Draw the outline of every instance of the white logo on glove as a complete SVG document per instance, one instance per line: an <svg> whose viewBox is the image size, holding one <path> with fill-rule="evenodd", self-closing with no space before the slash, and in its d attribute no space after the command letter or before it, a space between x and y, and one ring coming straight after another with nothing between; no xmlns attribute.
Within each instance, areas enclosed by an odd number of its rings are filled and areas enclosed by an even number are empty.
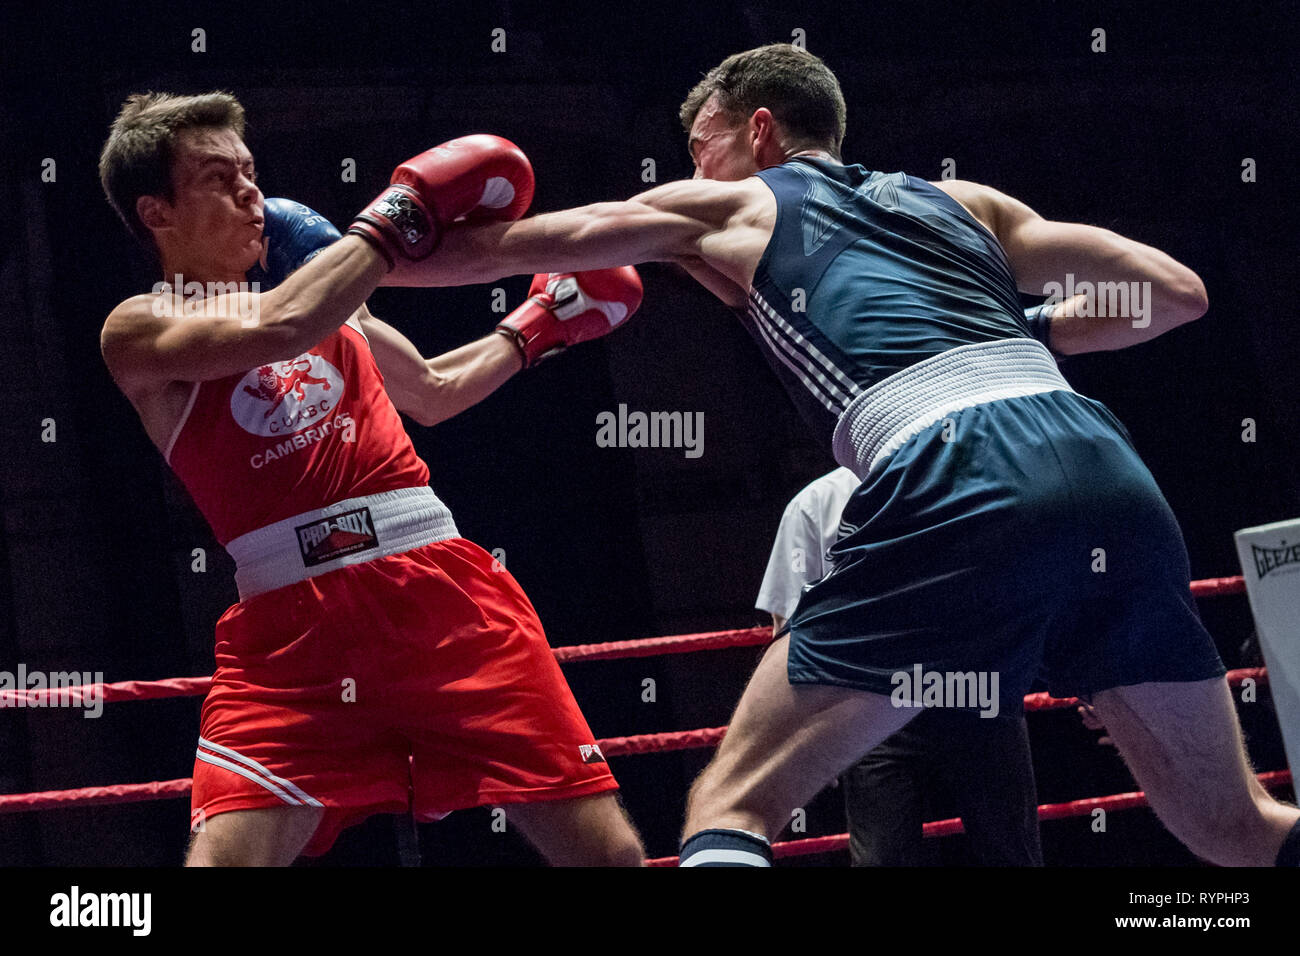
<svg viewBox="0 0 1300 956"><path fill-rule="evenodd" d="M598 311L605 316L611 328L615 328L629 316L628 307L623 302L589 299L573 275L549 279L546 289L547 293L551 294L555 301L553 312L559 320L571 320L593 310Z"/></svg>

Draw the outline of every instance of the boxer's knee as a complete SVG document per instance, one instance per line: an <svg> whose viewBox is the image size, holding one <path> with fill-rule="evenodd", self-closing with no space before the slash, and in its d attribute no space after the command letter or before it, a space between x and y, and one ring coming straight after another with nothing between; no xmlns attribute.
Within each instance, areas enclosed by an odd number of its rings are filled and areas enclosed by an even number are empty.
<svg viewBox="0 0 1300 956"><path fill-rule="evenodd" d="M625 867L641 867L645 859L645 850L639 838L629 823L625 822L607 835L599 854L600 862L593 865Z"/></svg>
<svg viewBox="0 0 1300 956"><path fill-rule="evenodd" d="M553 866L640 866L646 857L639 837L613 792L585 797L523 804L507 808L507 816Z"/></svg>
<svg viewBox="0 0 1300 956"><path fill-rule="evenodd" d="M585 851L584 865L635 867L643 865L645 858L644 847L630 819L613 793L594 798L600 807L590 823L597 837Z"/></svg>

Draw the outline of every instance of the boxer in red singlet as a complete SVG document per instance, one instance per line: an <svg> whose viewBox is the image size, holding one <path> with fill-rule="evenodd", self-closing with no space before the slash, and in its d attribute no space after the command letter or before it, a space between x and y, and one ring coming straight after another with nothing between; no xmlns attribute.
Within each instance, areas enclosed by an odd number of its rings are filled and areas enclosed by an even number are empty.
<svg viewBox="0 0 1300 956"><path fill-rule="evenodd" d="M517 218L531 198L531 169L518 149L493 137L467 137L421 155L398 169L410 184L392 187L359 216L352 235L317 242L321 217L286 224L289 244L317 254L270 292L233 291L260 255L269 208L257 188L238 103L226 93L184 97L131 96L114 124L99 164L106 194L131 231L152 250L170 284L120 304L105 323L100 343L112 376L140 413L143 425L237 564L238 601L216 623L216 673L202 712L192 802L198 823L186 863L280 865L327 850L341 829L373 813L409 811L422 821L480 804L506 805L509 818L555 864L640 864L643 849L612 793L617 787L549 649L535 611L510 574L486 552L458 535L451 515L428 486L429 472L412 447L398 412L430 425L477 403L522 367L562 347L605 333L637 308L641 289L631 269L538 278L530 301L485 338L427 362L400 333L371 316L362 303L397 258L429 255L441 230L460 217Z"/></svg>

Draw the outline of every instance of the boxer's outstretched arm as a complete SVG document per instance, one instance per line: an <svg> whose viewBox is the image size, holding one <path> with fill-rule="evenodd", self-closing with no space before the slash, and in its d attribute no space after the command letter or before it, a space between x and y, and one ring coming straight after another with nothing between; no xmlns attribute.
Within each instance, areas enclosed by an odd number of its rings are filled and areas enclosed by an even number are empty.
<svg viewBox="0 0 1300 956"><path fill-rule="evenodd" d="M670 183L621 202L604 202L506 223L450 228L432 256L420 262L400 262L381 285L444 286L482 283L517 274L591 270L654 261L677 261L683 258L704 258L735 281L730 272L741 257L727 253L749 224L743 212L753 195L752 185L704 180L689 180Z"/></svg>
<svg viewBox="0 0 1300 956"><path fill-rule="evenodd" d="M451 418L485 399L523 367L521 353L511 340L499 334L492 334L430 359L423 358L412 342L393 327L376 318L363 306L361 310L361 321L373 355L384 379L385 388L395 407L421 425L430 426Z"/></svg>
<svg viewBox="0 0 1300 956"><path fill-rule="evenodd" d="M203 381L219 378L303 353L336 329L371 295L387 265L371 246L357 237L345 237L318 255L271 292L217 294L189 305L202 311L186 313L186 301L169 295L146 294L130 298L113 310L101 331L101 350L112 375L123 388L148 387L172 381Z"/></svg>
<svg viewBox="0 0 1300 956"><path fill-rule="evenodd" d="M1045 296L1053 283L1064 289L1084 283L1105 284L1098 295L1075 297L1059 304L1051 319L1050 342L1053 351L1066 354L1117 349L1143 342L1203 315L1208 306L1204 285L1193 271L1159 250L1098 227L1046 220L1021 202L987 186L963 181L946 181L933 183L959 201L996 236L1006 253L1021 292ZM1088 299L1088 309L1080 308Z"/></svg>

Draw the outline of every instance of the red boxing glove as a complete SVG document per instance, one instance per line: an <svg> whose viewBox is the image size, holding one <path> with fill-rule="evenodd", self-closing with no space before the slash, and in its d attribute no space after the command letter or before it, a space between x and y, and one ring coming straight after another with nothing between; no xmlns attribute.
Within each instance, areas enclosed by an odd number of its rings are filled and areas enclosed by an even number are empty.
<svg viewBox="0 0 1300 956"><path fill-rule="evenodd" d="M514 220L523 215L533 199L534 177L530 162L517 146L500 137L479 133L453 140L427 151L398 166L388 187L358 216L347 232L367 239L387 258L391 269L398 257L418 261L433 253L446 227L455 221Z"/></svg>
<svg viewBox="0 0 1300 956"><path fill-rule="evenodd" d="M575 273L536 274L530 289L530 298L497 326L495 331L511 337L523 354L526 368L573 345L609 334L635 312L641 303L643 291L639 275L632 266Z"/></svg>

